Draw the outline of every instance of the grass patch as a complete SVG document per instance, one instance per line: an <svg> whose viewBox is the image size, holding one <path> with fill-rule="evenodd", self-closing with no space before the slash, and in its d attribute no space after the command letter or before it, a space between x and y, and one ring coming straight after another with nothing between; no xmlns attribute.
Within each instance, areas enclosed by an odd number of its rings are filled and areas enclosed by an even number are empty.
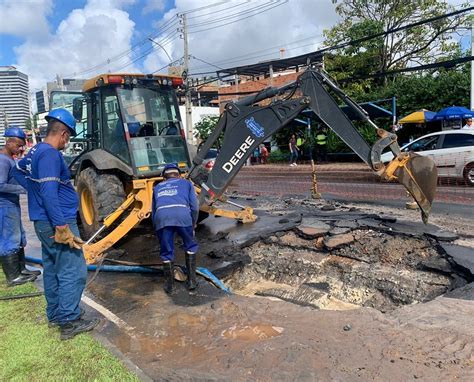
<svg viewBox="0 0 474 382"><path fill-rule="evenodd" d="M115 357L89 334L81 334L70 340L64 341L59 341L59 330L55 328L48 328L45 312L45 303L44 296L16 300L0 301L0 381L140 381L137 377L132 373ZM9 296L17 294L37 292L35 286L31 283L11 288L6 288L5 277L1 271L0 280L0 296Z"/></svg>

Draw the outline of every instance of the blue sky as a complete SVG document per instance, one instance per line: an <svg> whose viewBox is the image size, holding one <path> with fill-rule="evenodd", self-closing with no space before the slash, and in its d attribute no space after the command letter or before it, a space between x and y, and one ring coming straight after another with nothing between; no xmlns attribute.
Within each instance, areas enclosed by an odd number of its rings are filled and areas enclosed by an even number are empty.
<svg viewBox="0 0 474 382"><path fill-rule="evenodd" d="M224 2L217 0L0 0L0 65L14 65L30 76L30 91L39 90L58 75L65 77L79 77L86 78L107 71L131 71L152 72L165 67L172 61L181 59L183 55L183 41L176 29L180 26L176 14L186 11L190 27L189 42L191 58L191 72L198 73L214 70L218 67L229 67L262 61L280 57L280 49L284 48L287 57L304 53L318 49L323 41L322 32L339 21L331 0L237 0ZM152 44L146 37L152 34L165 49ZM463 40L463 46L469 46L470 40L468 34ZM256 15L248 18L246 12L253 9ZM457 4L465 0L449 0L450 3ZM229 17L233 12L239 15L233 19Z"/></svg>

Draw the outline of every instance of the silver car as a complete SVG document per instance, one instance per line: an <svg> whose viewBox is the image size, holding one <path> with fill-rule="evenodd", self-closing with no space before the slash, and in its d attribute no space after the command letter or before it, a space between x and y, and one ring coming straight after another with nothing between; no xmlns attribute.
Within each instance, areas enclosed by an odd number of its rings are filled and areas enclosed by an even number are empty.
<svg viewBox="0 0 474 382"><path fill-rule="evenodd" d="M424 156L428 156L432 158L437 167L439 177L463 179L469 186L474 186L474 128L471 130L467 129L442 131L425 135L403 146L401 150L405 152L412 151ZM393 153L389 152L383 154L381 158L384 163L389 162L393 157Z"/></svg>

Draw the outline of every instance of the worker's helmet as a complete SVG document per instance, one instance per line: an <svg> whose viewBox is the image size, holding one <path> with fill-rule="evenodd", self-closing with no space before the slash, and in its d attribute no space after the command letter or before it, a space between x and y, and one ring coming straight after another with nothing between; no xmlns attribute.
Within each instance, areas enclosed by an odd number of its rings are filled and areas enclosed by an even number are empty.
<svg viewBox="0 0 474 382"><path fill-rule="evenodd" d="M175 173L180 174L180 170L178 165L176 164L178 163L169 163L171 164L166 164L163 170L162 175L164 178L165 176L166 175L175 172Z"/></svg>
<svg viewBox="0 0 474 382"><path fill-rule="evenodd" d="M27 138L25 133L22 129L17 126L11 126L5 130L4 137L9 138L15 137L26 141Z"/></svg>
<svg viewBox="0 0 474 382"><path fill-rule="evenodd" d="M51 110L45 118L48 122L51 120L56 120L62 123L69 128L69 129L71 136L76 136L77 134L75 129L76 127L76 121L72 114L67 110L62 108L57 108L59 109L55 109Z"/></svg>

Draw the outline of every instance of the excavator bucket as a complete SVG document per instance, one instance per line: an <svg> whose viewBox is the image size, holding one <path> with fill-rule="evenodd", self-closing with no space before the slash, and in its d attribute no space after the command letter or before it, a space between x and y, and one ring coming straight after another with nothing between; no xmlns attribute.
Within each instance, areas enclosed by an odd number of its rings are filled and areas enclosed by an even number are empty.
<svg viewBox="0 0 474 382"><path fill-rule="evenodd" d="M431 158L419 155L412 152L400 154L387 165L383 174L386 179L395 179L405 187L421 209L422 221L426 224L428 220L436 190L437 182L437 171L436 166Z"/></svg>

